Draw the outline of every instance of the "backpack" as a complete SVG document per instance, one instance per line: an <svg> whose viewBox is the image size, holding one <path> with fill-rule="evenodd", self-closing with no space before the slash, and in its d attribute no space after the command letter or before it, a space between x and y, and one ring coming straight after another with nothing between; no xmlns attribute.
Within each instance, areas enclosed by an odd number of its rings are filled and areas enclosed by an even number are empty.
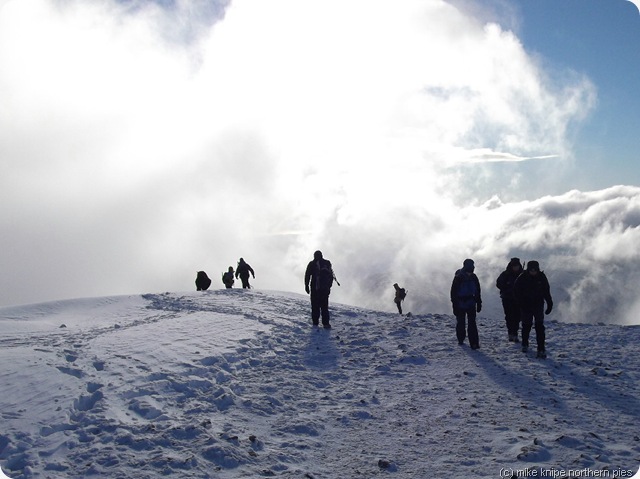
<svg viewBox="0 0 640 479"><path fill-rule="evenodd" d="M225 285L233 285L234 281L233 274L232 272L227 272L222 275L222 280Z"/></svg>
<svg viewBox="0 0 640 479"><path fill-rule="evenodd" d="M475 276L464 273L460 273L458 276L456 293L457 307L461 309L473 309L476 304L476 297L478 293L475 280Z"/></svg>
<svg viewBox="0 0 640 479"><path fill-rule="evenodd" d="M397 293L397 297L400 301L404 300L407 294L406 289L404 288L400 288Z"/></svg>
<svg viewBox="0 0 640 479"><path fill-rule="evenodd" d="M331 264L328 260L321 261L317 264L317 273L316 277L315 286L317 290L328 291L331 289L334 280L334 276Z"/></svg>

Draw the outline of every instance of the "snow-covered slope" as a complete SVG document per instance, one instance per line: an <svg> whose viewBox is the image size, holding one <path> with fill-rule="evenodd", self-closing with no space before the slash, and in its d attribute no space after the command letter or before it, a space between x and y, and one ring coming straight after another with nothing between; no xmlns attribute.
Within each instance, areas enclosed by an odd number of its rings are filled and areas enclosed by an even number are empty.
<svg viewBox="0 0 640 479"><path fill-rule="evenodd" d="M481 350L473 351L456 343L453 317L445 315L401 316L332 304L334 329L327 331L310 326L307 296L262 291L218 290L201 293L164 294L79 300L0 309L0 466L10 478L154 478L167 476L179 478L365 478L383 476L402 478L483 478L512 477L564 477L559 474L581 471L584 477L632 477L640 467L640 360L638 356L640 327L556 323L547 319L549 359L539 360L507 341L502 318L479 318Z"/></svg>

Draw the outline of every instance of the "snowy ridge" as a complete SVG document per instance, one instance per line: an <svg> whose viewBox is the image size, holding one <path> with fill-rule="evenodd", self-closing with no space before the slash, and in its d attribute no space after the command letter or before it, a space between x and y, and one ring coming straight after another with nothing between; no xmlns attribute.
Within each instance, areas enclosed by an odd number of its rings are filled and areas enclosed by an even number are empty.
<svg viewBox="0 0 640 479"><path fill-rule="evenodd" d="M337 478L518 477L535 470L535 477L566 477L572 471L599 471L606 475L581 477L631 477L640 468L640 360L637 353L640 327L557 323L547 319L549 360L539 360L507 342L503 318L479 318L480 351L457 345L452 315L405 316L331 304L334 329L327 331L310 326L308 297L301 295L261 291L219 290L201 293L172 293L79 300L0 309L0 385L0 466L10 478L75 478L84 476L130 478L243 478L258 477Z"/></svg>

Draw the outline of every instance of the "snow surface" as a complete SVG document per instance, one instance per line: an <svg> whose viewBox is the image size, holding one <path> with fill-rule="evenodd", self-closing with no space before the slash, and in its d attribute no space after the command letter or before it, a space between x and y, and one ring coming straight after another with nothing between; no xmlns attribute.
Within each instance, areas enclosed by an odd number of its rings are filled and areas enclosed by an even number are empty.
<svg viewBox="0 0 640 479"><path fill-rule="evenodd" d="M481 350L457 345L452 315L397 315L332 304L332 331L310 326L307 296L265 291L215 290L204 292L153 294L67 301L0 309L0 466L10 478L158 478L237 478L270 477L309 478L436 478L573 477L631 477L640 469L640 360L638 356L640 326L570 324L546 319L549 358L541 361L508 341L503 318L479 318Z"/></svg>

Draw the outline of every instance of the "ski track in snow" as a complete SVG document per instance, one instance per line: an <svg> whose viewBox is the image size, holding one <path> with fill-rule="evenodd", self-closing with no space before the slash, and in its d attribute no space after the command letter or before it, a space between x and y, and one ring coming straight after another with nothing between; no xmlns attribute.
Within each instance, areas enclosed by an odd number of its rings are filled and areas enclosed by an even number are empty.
<svg viewBox="0 0 640 479"><path fill-rule="evenodd" d="M447 315L402 316L331 304L333 330L316 329L309 324L309 298L300 295L259 291L219 290L200 293L156 294L0 309L0 356L4 365L0 377L0 465L10 478L136 477L225 478L274 477L309 478L365 478L391 475L398 478L503 477L508 469L517 471L550 469L637 470L640 463L640 411L638 342L640 327L556 323L546 318L549 358L541 361L507 341L503 318L479 318L480 351L456 344L454 317Z"/></svg>

